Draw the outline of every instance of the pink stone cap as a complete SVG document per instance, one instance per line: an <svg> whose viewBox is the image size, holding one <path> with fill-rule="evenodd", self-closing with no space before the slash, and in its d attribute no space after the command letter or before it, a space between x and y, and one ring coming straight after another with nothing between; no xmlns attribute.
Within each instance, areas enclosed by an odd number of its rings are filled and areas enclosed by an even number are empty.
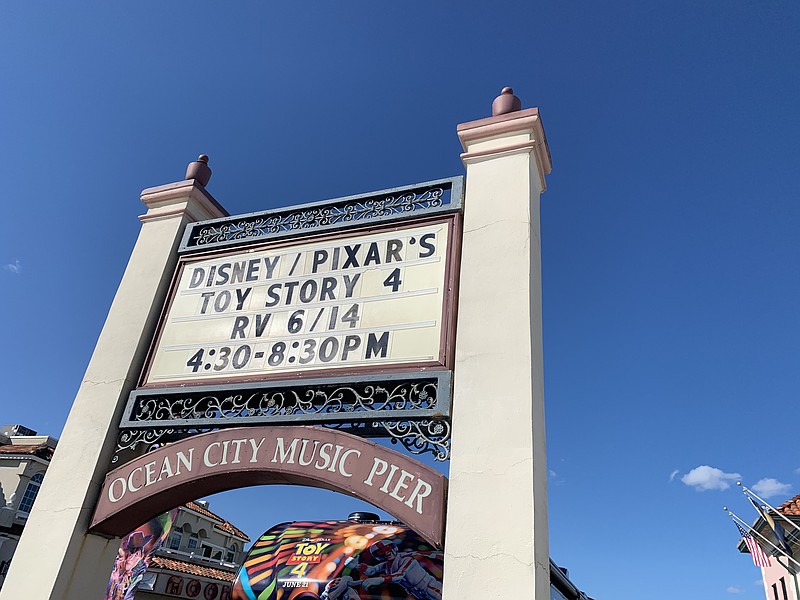
<svg viewBox="0 0 800 600"><path fill-rule="evenodd" d="M495 138L516 133L530 132L532 138L530 142L519 146L531 149L535 154L540 170L540 176L542 183L542 192L546 189L544 176L552 171L552 160L544 129L539 113L539 109L535 107L468 122L457 125L457 133L465 152L461 158L465 159L499 152L494 150L485 152L471 153L468 147L471 143L484 139Z"/></svg>

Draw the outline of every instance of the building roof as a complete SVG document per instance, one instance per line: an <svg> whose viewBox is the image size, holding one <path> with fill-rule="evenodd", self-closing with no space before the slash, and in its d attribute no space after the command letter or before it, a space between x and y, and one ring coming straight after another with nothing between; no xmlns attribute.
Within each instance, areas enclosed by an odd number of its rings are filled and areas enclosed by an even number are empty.
<svg viewBox="0 0 800 600"><path fill-rule="evenodd" d="M774 509L778 512L787 517L800 517L800 493L780 505ZM753 525L753 528L760 533L770 530L769 526L763 517L759 516ZM741 539L737 546L741 553L749 553L749 549L747 549L743 539ZM797 543L790 539L789 542L792 546ZM770 513L774 512L770 509L768 511L765 507L766 512Z"/></svg>
<svg viewBox="0 0 800 600"><path fill-rule="evenodd" d="M185 504L187 508L204 516L215 522L215 527L227 533L249 542L250 538L243 532L228 521L217 515L196 502L192 501Z"/></svg>
<svg viewBox="0 0 800 600"><path fill-rule="evenodd" d="M190 575L200 576L221 581L228 583L232 583L236 576L236 572L230 572L220 569L160 556L156 555L151 558L150 564L150 568L157 568L169 570Z"/></svg>
<svg viewBox="0 0 800 600"><path fill-rule="evenodd" d="M22 444L0 445L0 455L31 455L46 460L51 460L54 452L54 449L45 443L37 444L26 445Z"/></svg>
<svg viewBox="0 0 800 600"><path fill-rule="evenodd" d="M778 511L787 516L800 516L800 493L789 500L780 505L777 509Z"/></svg>

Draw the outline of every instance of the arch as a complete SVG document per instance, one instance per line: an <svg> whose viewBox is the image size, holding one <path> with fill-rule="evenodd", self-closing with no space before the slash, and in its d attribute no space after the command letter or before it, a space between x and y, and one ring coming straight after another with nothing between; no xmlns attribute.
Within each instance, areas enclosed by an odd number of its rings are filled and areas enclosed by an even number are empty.
<svg viewBox="0 0 800 600"><path fill-rule="evenodd" d="M217 492L256 485L287 484L302 485L332 490L364 500L397 517L432 544L441 548L447 479L440 473L402 454L356 436L327 428L308 426L262 426L221 430L198 435L155 450L135 459L107 474L92 522L90 531L120 537L139 524L177 505Z"/></svg>

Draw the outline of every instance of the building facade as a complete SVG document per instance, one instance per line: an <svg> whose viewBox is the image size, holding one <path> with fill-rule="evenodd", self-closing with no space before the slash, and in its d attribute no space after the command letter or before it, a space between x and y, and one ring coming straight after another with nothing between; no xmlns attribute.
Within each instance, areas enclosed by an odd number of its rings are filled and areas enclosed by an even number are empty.
<svg viewBox="0 0 800 600"><path fill-rule="evenodd" d="M19 425L0 427L0 587L1 589L12 558L56 446L57 440L47 436L38 436L36 432Z"/></svg>
<svg viewBox="0 0 800 600"><path fill-rule="evenodd" d="M569 578L568 570L555 564L551 558L550 563L550 600L594 600L583 592L579 590Z"/></svg>
<svg viewBox="0 0 800 600"><path fill-rule="evenodd" d="M247 535L225 519L210 511L207 501L194 501L178 507L170 532L163 545L156 549L149 562L149 568L142 578L136 596L137 600L148 600L168 598L201 598L205 600L227 600L237 571L245 555L246 546L250 541ZM0 427L0 589L56 447L57 440L48 436L41 436L26 427L16 425Z"/></svg>
<svg viewBox="0 0 800 600"><path fill-rule="evenodd" d="M762 516L752 525L752 529L760 535L754 537L759 544L770 556L770 567L761 567L766 600L800 600L800 527L800 493L789 500L778 506L775 510L797 526L798 530L780 516L768 511L776 523L781 525L785 531L785 538L792 552L791 557L771 546L765 539L775 544L775 538L770 526ZM748 549L742 540L739 544L740 552L747 553Z"/></svg>
<svg viewBox="0 0 800 600"><path fill-rule="evenodd" d="M201 598L205 600L229 600L232 583L245 555L246 544L250 541L249 537L231 523L210 511L208 501L194 501L179 507L170 532L162 546L156 549L154 555L149 560L149 566L140 583L136 595L136 600L149 600L175 598Z"/></svg>

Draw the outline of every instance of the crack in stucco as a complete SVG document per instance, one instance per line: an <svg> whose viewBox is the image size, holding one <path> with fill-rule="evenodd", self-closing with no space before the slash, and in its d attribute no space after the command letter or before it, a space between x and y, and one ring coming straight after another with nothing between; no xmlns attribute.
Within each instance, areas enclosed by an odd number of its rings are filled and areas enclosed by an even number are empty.
<svg viewBox="0 0 800 600"><path fill-rule="evenodd" d="M62 513L69 512L79 511L83 510L83 507L65 506L61 506L63 507L53 508L47 511L57 515Z"/></svg>
<svg viewBox="0 0 800 600"><path fill-rule="evenodd" d="M545 571L546 573L549 568L549 564L547 565L546 565L539 561L536 561L536 567L541 569Z"/></svg>
<svg viewBox="0 0 800 600"><path fill-rule="evenodd" d="M532 463L535 461L532 457L527 457L509 464L505 470L492 470L488 471L485 469L459 469L458 474L451 474L451 481L465 475L480 475L493 474L497 476L506 476L508 472L522 465Z"/></svg>
<svg viewBox="0 0 800 600"><path fill-rule="evenodd" d="M502 220L493 221L477 227L469 229L464 229L464 234L467 234L479 231L493 226L502 224L503 223L508 223L517 224L520 222L516 221L507 219L500 219Z"/></svg>
<svg viewBox="0 0 800 600"><path fill-rule="evenodd" d="M528 562L521 560L515 555L505 552L496 552L482 556L475 555L470 553L461 555L450 553L448 555L455 559L468 559L482 561L489 559L494 559L499 558L504 560L509 558L521 565L525 567L530 567L534 566L534 562Z"/></svg>
<svg viewBox="0 0 800 600"><path fill-rule="evenodd" d="M108 385L117 384L121 382L129 381L125 378L118 378L120 379L115 379L107 381L95 381L88 379L84 379L81 384L87 384L93 386Z"/></svg>
<svg viewBox="0 0 800 600"><path fill-rule="evenodd" d="M478 358L490 356L503 356L509 353L505 352L482 352L480 353L464 353L458 355L457 359L466 361L471 360Z"/></svg>

